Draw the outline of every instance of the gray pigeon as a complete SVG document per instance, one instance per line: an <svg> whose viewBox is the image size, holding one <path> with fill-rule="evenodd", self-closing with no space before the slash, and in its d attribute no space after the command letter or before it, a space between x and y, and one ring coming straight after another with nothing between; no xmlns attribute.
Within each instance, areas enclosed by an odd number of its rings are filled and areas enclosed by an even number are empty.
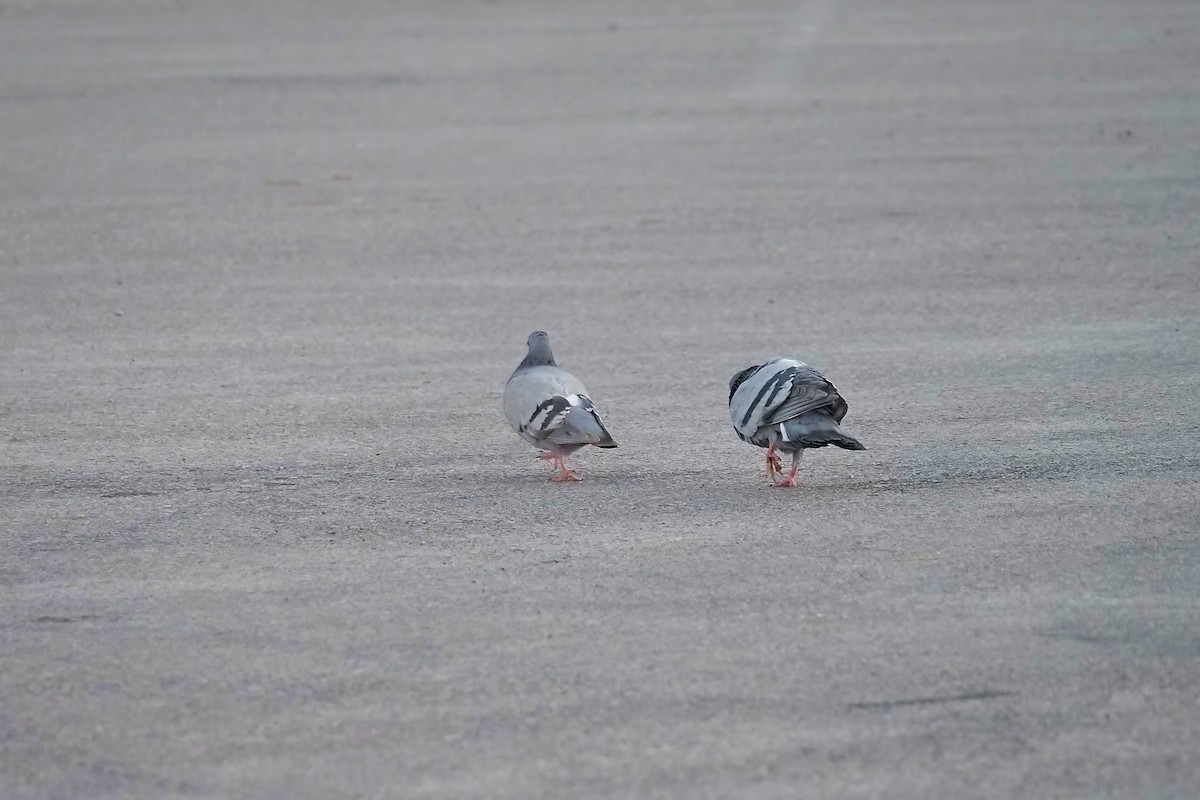
<svg viewBox="0 0 1200 800"><path fill-rule="evenodd" d="M505 415L509 423L522 438L543 452L538 456L545 460L553 460L560 471L551 479L558 482L582 480L565 462L565 457L588 444L601 448L617 447L590 399L583 384L574 376L557 365L550 347L548 333L536 330L527 338L528 353L507 382L503 398Z"/></svg>
<svg viewBox="0 0 1200 800"><path fill-rule="evenodd" d="M805 449L832 445L851 450L866 450L865 446L838 425L849 409L836 387L815 369L800 361L781 357L741 371L730 380L729 409L735 432L744 441L767 449L767 472L772 481L782 475L781 461L776 451L792 453L792 467L787 477L776 483L777 488L795 486L799 462Z"/></svg>

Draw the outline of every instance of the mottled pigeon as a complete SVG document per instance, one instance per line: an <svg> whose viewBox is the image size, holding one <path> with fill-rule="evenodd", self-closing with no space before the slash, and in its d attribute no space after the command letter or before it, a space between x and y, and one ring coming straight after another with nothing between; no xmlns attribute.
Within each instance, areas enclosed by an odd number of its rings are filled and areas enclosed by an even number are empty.
<svg viewBox="0 0 1200 800"><path fill-rule="evenodd" d="M781 357L741 371L730 380L729 409L735 432L744 441L767 449L767 472L772 481L783 475L781 461L776 451L792 453L792 467L787 477L774 484L779 487L795 486L799 463L804 449L832 445L851 450L866 450L865 446L838 425L848 412L848 405L834 385L815 369L800 361Z"/></svg>
<svg viewBox="0 0 1200 800"><path fill-rule="evenodd" d="M560 471L551 479L557 481L577 481L582 479L565 464L565 457L588 444L601 448L617 448L581 382L573 375L557 365L550 347L548 333L536 330L527 338L528 353L507 382L503 397L505 415L509 423L522 438L543 452L538 456L545 460L553 460Z"/></svg>

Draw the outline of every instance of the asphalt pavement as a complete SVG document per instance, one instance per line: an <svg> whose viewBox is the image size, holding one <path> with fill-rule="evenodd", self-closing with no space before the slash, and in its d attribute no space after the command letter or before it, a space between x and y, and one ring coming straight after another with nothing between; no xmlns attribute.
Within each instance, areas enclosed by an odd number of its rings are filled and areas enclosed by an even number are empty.
<svg viewBox="0 0 1200 800"><path fill-rule="evenodd" d="M7 0L0 7L0 798L1197 798L1200 790L1200 18L1193 0L918 1L402 2ZM737 441L725 406L732 373L778 354L821 368L851 404L844 425L870 449L809 453L794 491L769 487L761 451ZM504 422L499 396L531 330L541 328L586 385L621 447L581 454L581 484L559 485Z"/></svg>

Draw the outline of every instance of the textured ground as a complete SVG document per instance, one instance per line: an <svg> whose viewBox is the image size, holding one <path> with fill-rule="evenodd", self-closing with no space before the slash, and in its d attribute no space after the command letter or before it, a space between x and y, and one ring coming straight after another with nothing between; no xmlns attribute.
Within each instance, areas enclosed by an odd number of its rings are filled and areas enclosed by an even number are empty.
<svg viewBox="0 0 1200 800"><path fill-rule="evenodd" d="M0 790L3 798L446 797L482 798L1193 797L1200 795L1200 314L1200 17L1193 2L888 0L624 3L17 2L0 5ZM781 352L822 368L852 403L846 423L871 450L812 453L799 491L768 489L759 452L735 440L724 407L730 373ZM504 425L498 397L531 328L551 330L558 354L589 386L622 448L583 459L584 484L561 486Z"/></svg>

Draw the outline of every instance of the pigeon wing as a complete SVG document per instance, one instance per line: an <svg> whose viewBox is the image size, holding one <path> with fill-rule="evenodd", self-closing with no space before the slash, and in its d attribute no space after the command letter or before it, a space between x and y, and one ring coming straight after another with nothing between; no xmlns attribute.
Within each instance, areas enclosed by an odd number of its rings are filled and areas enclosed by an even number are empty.
<svg viewBox="0 0 1200 800"><path fill-rule="evenodd" d="M784 400L765 415L762 424L771 425L786 422L810 411L822 408L828 408L835 421L840 422L848 410L848 405L838 392L835 386L814 368L802 364L790 378L790 389Z"/></svg>
<svg viewBox="0 0 1200 800"><path fill-rule="evenodd" d="M752 438L761 427L787 421L814 409L830 406L838 421L846 412L846 405L835 388L817 371L803 362L787 358L778 358L766 363L738 387L730 401L730 415L736 432L744 439Z"/></svg>
<svg viewBox="0 0 1200 800"><path fill-rule="evenodd" d="M584 387L575 377L560 368L552 366L534 366L520 369L510 378L504 393L504 407L506 418L515 431L532 442L545 440L563 427L571 410L578 405L578 400L573 404L572 399L582 393Z"/></svg>
<svg viewBox="0 0 1200 800"><path fill-rule="evenodd" d="M572 407L565 413L563 424L546 437L551 441L559 445L576 444L591 444L603 447L616 447L612 439L593 403L585 394L575 394L566 398Z"/></svg>

